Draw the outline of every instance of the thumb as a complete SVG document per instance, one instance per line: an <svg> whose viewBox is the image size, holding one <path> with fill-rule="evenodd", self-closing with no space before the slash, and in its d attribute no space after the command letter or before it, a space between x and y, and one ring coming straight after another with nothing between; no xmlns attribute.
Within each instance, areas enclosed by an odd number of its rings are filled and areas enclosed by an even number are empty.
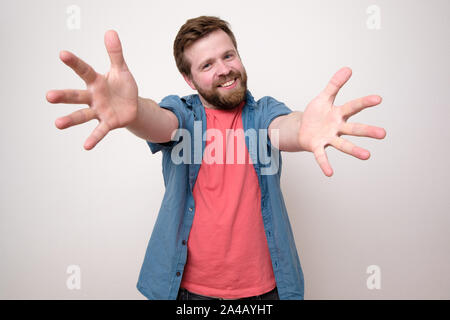
<svg viewBox="0 0 450 320"><path fill-rule="evenodd" d="M110 58L112 68L127 69L127 67L123 55L122 48L120 40L116 31L112 30L108 30L105 34L104 39L106 49Z"/></svg>

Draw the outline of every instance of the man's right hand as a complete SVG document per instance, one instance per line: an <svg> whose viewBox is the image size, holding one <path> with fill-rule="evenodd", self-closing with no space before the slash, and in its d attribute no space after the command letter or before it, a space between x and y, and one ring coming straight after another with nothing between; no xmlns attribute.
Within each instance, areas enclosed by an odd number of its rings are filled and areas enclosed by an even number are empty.
<svg viewBox="0 0 450 320"><path fill-rule="evenodd" d="M125 127L136 119L138 107L138 88L136 83L125 62L122 51L122 47L118 36L115 31L110 30L105 33L104 42L111 61L111 67L108 73L104 75L98 74L93 68L70 52L64 50L60 54L60 58L63 62L74 70L85 82L87 86L87 90L75 90L69 89L48 91L46 95L47 100L51 103L86 104L90 107L73 112L69 115L56 119L55 124L57 128L62 129L81 124L96 118L100 122L90 135L85 142L84 147L87 150L94 148L106 135L110 130Z"/></svg>

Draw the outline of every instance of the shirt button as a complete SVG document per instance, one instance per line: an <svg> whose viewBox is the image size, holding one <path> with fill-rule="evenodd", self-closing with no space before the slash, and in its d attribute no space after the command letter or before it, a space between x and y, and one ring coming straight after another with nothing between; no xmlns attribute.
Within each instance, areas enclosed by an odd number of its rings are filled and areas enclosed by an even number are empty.
<svg viewBox="0 0 450 320"><path fill-rule="evenodd" d="M193 210L192 206L191 208L190 206L189 211L192 212Z"/></svg>
<svg viewBox="0 0 450 320"><path fill-rule="evenodd" d="M176 276L178 277L182 274L180 272L176 272Z"/></svg>
<svg viewBox="0 0 450 320"><path fill-rule="evenodd" d="M186 245L186 240L182 240L182 245Z"/></svg>

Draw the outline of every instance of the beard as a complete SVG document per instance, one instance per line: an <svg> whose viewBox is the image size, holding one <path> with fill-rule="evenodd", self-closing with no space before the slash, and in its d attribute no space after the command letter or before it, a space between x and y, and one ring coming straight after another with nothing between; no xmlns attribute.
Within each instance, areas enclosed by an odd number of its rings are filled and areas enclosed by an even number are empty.
<svg viewBox="0 0 450 320"><path fill-rule="evenodd" d="M221 110L230 110L236 108L245 99L247 88L247 75L245 69L241 72L232 70L227 76L221 77L217 82L213 84L212 89L206 90L202 89L194 80L193 82L195 87L200 95L210 104ZM219 88L218 85L227 81L234 80L232 79L236 79L236 87L228 90Z"/></svg>

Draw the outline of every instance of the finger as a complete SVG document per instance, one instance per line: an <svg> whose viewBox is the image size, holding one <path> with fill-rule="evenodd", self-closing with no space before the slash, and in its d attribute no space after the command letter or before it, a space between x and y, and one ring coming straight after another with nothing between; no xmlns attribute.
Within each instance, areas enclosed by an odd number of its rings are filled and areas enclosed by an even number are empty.
<svg viewBox="0 0 450 320"><path fill-rule="evenodd" d="M117 33L113 30L110 30L105 33L104 40L107 52L110 58L112 68L116 68L120 70L127 69L127 67L123 55L121 43Z"/></svg>
<svg viewBox="0 0 450 320"><path fill-rule="evenodd" d="M333 171L330 165L324 148L317 149L319 150L314 151L314 155L316 159L316 160L323 172L326 176L330 177L333 175Z"/></svg>
<svg viewBox="0 0 450 320"><path fill-rule="evenodd" d="M352 70L348 67L343 67L335 73L325 88L322 93L326 98L333 102L334 101L337 94L342 87L350 78L352 74Z"/></svg>
<svg viewBox="0 0 450 320"><path fill-rule="evenodd" d="M361 111L366 108L370 107L375 106L381 103L382 99L380 96L376 95L370 95L368 96L356 99L346 103L342 106L340 107L345 120L346 119L347 119L355 114L359 113Z"/></svg>
<svg viewBox="0 0 450 320"><path fill-rule="evenodd" d="M96 118L95 112L90 108L86 108L73 112L72 114L56 119L55 124L55 126L59 129L64 129L87 122Z"/></svg>
<svg viewBox="0 0 450 320"><path fill-rule="evenodd" d="M342 124L339 129L339 133L343 135L349 135L365 137L380 139L382 139L386 136L386 132L383 128L357 123L349 123L345 122L347 123Z"/></svg>
<svg viewBox="0 0 450 320"><path fill-rule="evenodd" d="M87 90L76 90L66 89L64 90L52 90L47 93L46 98L48 102L53 103L57 103L78 104L91 104L91 93Z"/></svg>
<svg viewBox="0 0 450 320"><path fill-rule="evenodd" d="M93 68L85 62L76 56L72 53L67 51L60 51L60 58L64 63L70 67L88 84L92 83L96 78L97 75Z"/></svg>
<svg viewBox="0 0 450 320"><path fill-rule="evenodd" d="M370 156L370 152L366 150L356 146L352 143L349 141L339 137L336 137L331 143L332 146L339 150L362 160L368 160Z"/></svg>
<svg viewBox="0 0 450 320"><path fill-rule="evenodd" d="M110 130L108 126L107 126L105 122L101 121L91 134L86 141L84 145L85 150L90 150L96 146L106 135Z"/></svg>

